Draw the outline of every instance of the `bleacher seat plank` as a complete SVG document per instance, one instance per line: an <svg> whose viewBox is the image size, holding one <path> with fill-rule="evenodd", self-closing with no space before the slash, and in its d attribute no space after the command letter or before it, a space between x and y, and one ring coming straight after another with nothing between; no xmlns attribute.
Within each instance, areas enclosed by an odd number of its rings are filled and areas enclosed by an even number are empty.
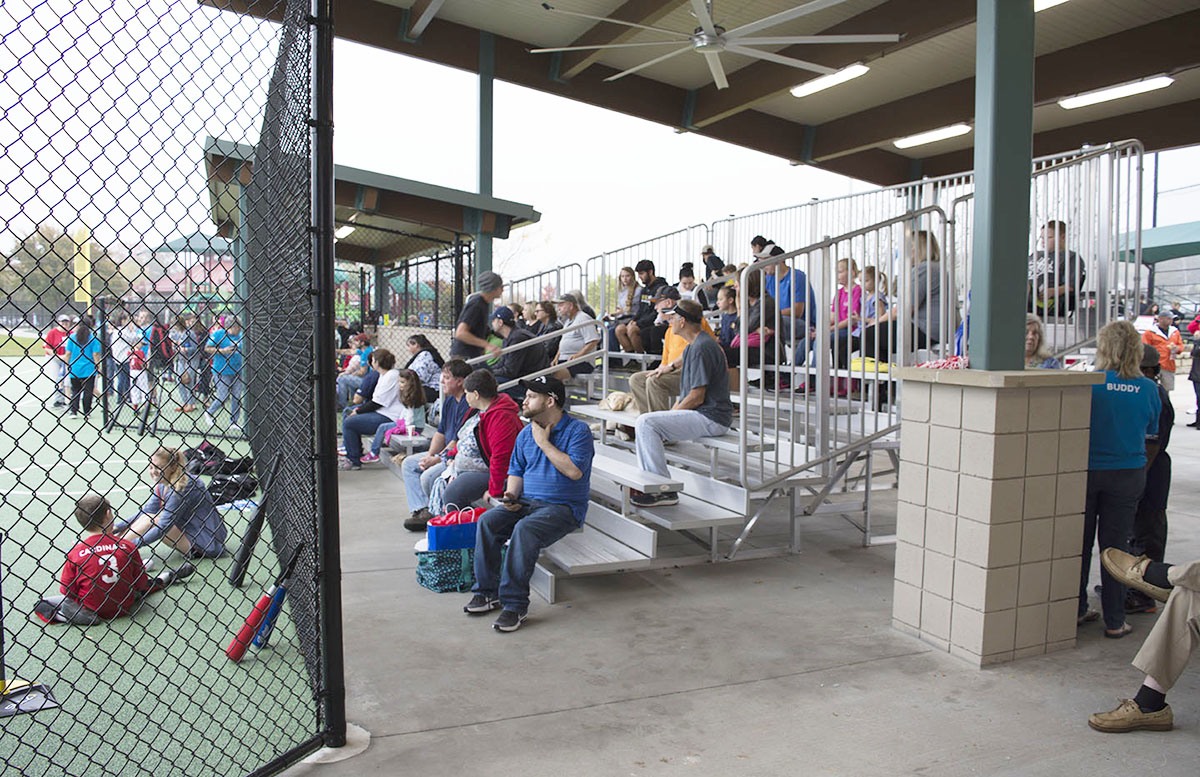
<svg viewBox="0 0 1200 777"><path fill-rule="evenodd" d="M635 508L638 514L647 520L665 528L675 531L706 529L722 526L743 525L746 519L743 515L704 501L691 497L685 492L679 495L679 505L648 508Z"/></svg>
<svg viewBox="0 0 1200 777"><path fill-rule="evenodd" d="M544 555L557 566L572 575L596 573L628 569L648 568L653 561L650 557L609 536L595 527L585 524L583 531L567 535L543 551Z"/></svg>
<svg viewBox="0 0 1200 777"><path fill-rule="evenodd" d="M597 449L592 463L593 479L599 474L622 485L637 489L646 493L663 493L681 491L685 485L675 477L663 477L640 469L634 460L628 457L624 459L616 458L608 452L607 448L602 447Z"/></svg>
<svg viewBox="0 0 1200 777"><path fill-rule="evenodd" d="M593 503L589 505L585 527L589 525L598 530L649 557L654 557L657 552L658 532L646 525L599 504ZM618 505L622 496L617 488L615 501Z"/></svg>

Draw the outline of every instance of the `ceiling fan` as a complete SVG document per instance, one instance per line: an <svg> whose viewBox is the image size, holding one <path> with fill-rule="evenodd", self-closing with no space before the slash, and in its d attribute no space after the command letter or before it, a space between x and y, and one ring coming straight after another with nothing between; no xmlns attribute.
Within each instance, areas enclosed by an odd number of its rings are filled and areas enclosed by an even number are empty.
<svg viewBox="0 0 1200 777"><path fill-rule="evenodd" d="M758 49L763 46L787 46L801 44L885 43L897 42L901 37L896 34L821 35L787 36L759 36L755 33L842 3L847 0L814 0L796 7L729 30L714 22L713 0L689 0L699 25L691 34L663 28L565 10L543 1L542 6L548 11L650 31L670 36L670 40L532 49L530 53L543 53L665 46L676 46L672 51L609 77L604 81L614 81L689 51L703 54L718 90L730 86L719 56L723 51L826 75L836 73L834 68Z"/></svg>

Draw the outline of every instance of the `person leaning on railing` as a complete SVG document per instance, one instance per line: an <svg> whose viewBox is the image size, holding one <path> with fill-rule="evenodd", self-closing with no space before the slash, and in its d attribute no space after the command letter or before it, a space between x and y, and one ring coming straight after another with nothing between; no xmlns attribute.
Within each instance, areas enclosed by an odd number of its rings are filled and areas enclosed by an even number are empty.
<svg viewBox="0 0 1200 777"><path fill-rule="evenodd" d="M499 385L534 373L548 366L548 360L543 347L536 345L502 354L500 362L495 366L494 376ZM500 307L493 313L491 321L492 331L502 339L504 350L535 338L534 333L528 329L518 328L513 311L506 307ZM524 389L518 385L506 390L506 394L518 401L524 397Z"/></svg>

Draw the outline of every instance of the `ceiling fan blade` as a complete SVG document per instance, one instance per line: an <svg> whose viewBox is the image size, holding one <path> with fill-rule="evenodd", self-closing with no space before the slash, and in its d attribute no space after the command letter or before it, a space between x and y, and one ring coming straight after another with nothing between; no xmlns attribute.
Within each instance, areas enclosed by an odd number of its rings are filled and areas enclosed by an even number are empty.
<svg viewBox="0 0 1200 777"><path fill-rule="evenodd" d="M695 15L702 30L706 33L713 36L717 35L716 27L708 7L708 3L704 0L691 0L691 4Z"/></svg>
<svg viewBox="0 0 1200 777"><path fill-rule="evenodd" d="M834 73L834 69L818 64L755 49L734 45L726 45L725 51L745 56L827 75Z"/></svg>
<svg viewBox="0 0 1200 777"><path fill-rule="evenodd" d="M718 52L705 52L704 56L709 68L716 86L718 90L728 88L729 84L722 66Z"/></svg>
<svg viewBox="0 0 1200 777"><path fill-rule="evenodd" d="M667 60L678 55L692 50L692 47L689 45L648 61L604 79L605 82L611 82L632 74L651 66Z"/></svg>
<svg viewBox="0 0 1200 777"><path fill-rule="evenodd" d="M727 32L726 37L740 37L787 22L800 17L846 2L846 0L812 0L812 2L781 12L741 26Z"/></svg>
<svg viewBox="0 0 1200 777"><path fill-rule="evenodd" d="M688 39L692 36L677 31L604 17L561 9L543 1L542 7L547 10L562 14L603 22L609 23L671 35L681 39Z"/></svg>
<svg viewBox="0 0 1200 777"><path fill-rule="evenodd" d="M901 36L897 34L830 35L766 37L738 37L726 34L727 41L739 45L785 45L808 44L845 44L868 43L891 43L898 42Z"/></svg>
<svg viewBox="0 0 1200 777"><path fill-rule="evenodd" d="M557 47L553 48L529 49L529 53L549 53L574 51L597 50L658 46L666 45L679 46L681 41L656 41L654 42L646 42L594 45Z"/></svg>

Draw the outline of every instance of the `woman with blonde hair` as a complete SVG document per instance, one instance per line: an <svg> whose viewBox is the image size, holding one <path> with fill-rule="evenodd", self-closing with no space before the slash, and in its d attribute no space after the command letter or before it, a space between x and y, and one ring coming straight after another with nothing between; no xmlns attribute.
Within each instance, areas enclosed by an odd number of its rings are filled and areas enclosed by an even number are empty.
<svg viewBox="0 0 1200 777"><path fill-rule="evenodd" d="M1025 369L1062 369L1063 365L1057 358L1053 357L1045 343L1044 327L1040 318L1036 314L1027 314L1025 340Z"/></svg>
<svg viewBox="0 0 1200 777"><path fill-rule="evenodd" d="M1098 543L1101 552L1111 546L1126 552L1138 504L1144 488L1147 453L1154 454L1158 446L1158 421L1161 405L1157 384L1142 375L1140 367L1144 349L1140 336L1130 321L1115 321L1100 329L1097 340L1096 370L1105 374L1105 382L1092 386L1088 471L1086 491L1078 618L1080 624L1097 620L1101 613L1088 608L1088 584L1093 544ZM1120 638L1133 631L1125 621L1125 587L1101 568L1101 602L1106 638Z"/></svg>
<svg viewBox="0 0 1200 777"><path fill-rule="evenodd" d="M216 558L224 553L227 530L210 494L202 481L186 471L187 458L181 449L160 447L149 458L148 473L152 481L152 495L134 518L117 522L114 528L140 548L161 539L189 558Z"/></svg>

